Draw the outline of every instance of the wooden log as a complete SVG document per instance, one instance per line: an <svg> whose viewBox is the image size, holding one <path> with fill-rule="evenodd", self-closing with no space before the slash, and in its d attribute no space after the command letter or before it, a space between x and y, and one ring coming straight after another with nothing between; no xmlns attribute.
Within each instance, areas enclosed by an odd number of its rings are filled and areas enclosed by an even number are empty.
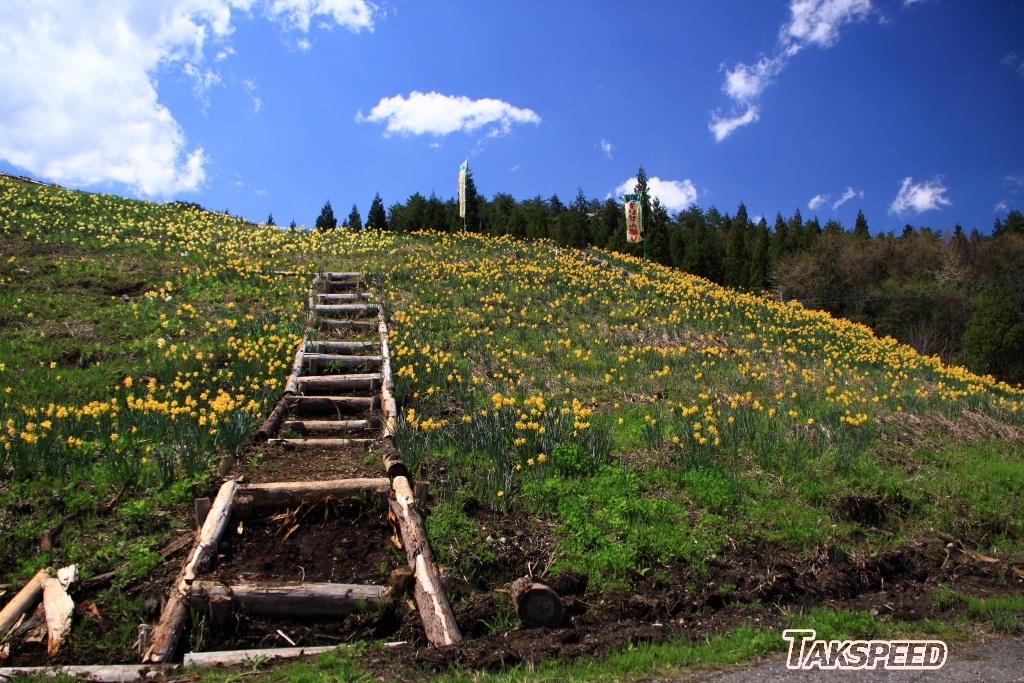
<svg viewBox="0 0 1024 683"><path fill-rule="evenodd" d="M511 589L511 597L517 613L524 626L528 628L543 627L555 628L560 624L564 615L564 606L560 597L552 588L529 577L522 577L513 582Z"/></svg>
<svg viewBox="0 0 1024 683"><path fill-rule="evenodd" d="M277 433L281 421L287 415L294 391L290 393L285 393L277 403L272 411L256 433L257 440L261 442L273 437ZM289 377L285 384L290 383L291 377Z"/></svg>
<svg viewBox="0 0 1024 683"><path fill-rule="evenodd" d="M363 446L374 442L374 439L362 438L313 438L291 439L282 439L272 439L267 442L270 445L280 445L293 447L343 448L356 445Z"/></svg>
<svg viewBox="0 0 1024 683"><path fill-rule="evenodd" d="M381 380L381 373L352 373L354 374L299 377L296 381L296 385L300 394L305 394L309 392L338 391L371 390L379 388Z"/></svg>
<svg viewBox="0 0 1024 683"><path fill-rule="evenodd" d="M252 499L249 505L255 508L294 506L316 499L331 497L338 499L357 496L366 492L387 492L391 482L386 478L356 478L337 480L293 482L279 482L245 485L239 492Z"/></svg>
<svg viewBox="0 0 1024 683"><path fill-rule="evenodd" d="M305 343L308 339L308 330L307 330L294 356L290 373L284 385L284 395L288 395L298 393L296 384L298 379L301 374L303 361Z"/></svg>
<svg viewBox="0 0 1024 683"><path fill-rule="evenodd" d="M289 406L293 413L334 413L339 415L343 413L358 413L378 408L380 404L379 397L374 396L366 397L332 396L297 396L289 398Z"/></svg>
<svg viewBox="0 0 1024 683"><path fill-rule="evenodd" d="M44 581L51 577L51 570L43 569L38 571L0 612L0 641L13 628L21 617L35 604L42 594Z"/></svg>
<svg viewBox="0 0 1024 683"><path fill-rule="evenodd" d="M324 274L328 281L332 282L349 281L362 281L363 277L363 272L327 272Z"/></svg>
<svg viewBox="0 0 1024 683"><path fill-rule="evenodd" d="M306 363L330 363L336 365L352 366L359 365L380 365L382 360L380 356L370 355L348 355L325 353L317 353L307 352L303 355Z"/></svg>
<svg viewBox="0 0 1024 683"><path fill-rule="evenodd" d="M279 618L304 618L313 619L334 618L354 613L379 604L388 588L384 586L325 583L246 582L228 585L217 581L194 581L190 590L190 601L194 609L205 609L210 602L226 602L236 609L240 608L251 614Z"/></svg>
<svg viewBox="0 0 1024 683"><path fill-rule="evenodd" d="M371 341L340 341L318 340L311 340L306 344L305 351L308 353L335 353L352 354L357 355L363 353L371 353L375 351L379 348L379 342Z"/></svg>
<svg viewBox="0 0 1024 683"><path fill-rule="evenodd" d="M371 303L369 304L317 304L315 307L316 312L321 315L351 315L356 316L364 314L375 313L379 308L377 304Z"/></svg>
<svg viewBox="0 0 1024 683"><path fill-rule="evenodd" d="M378 311L378 332L380 337L381 351L381 406L385 415L384 436L393 436L398 417L396 400L394 396L394 382L389 349L389 334L383 308Z"/></svg>
<svg viewBox="0 0 1024 683"><path fill-rule="evenodd" d="M143 663L168 662L174 654L188 610L186 598L189 586L199 572L204 570L209 560L213 555L230 518L232 504L239 484L235 481L229 480L222 485L200 532L188 559L178 576L161 613L160 620L153 630L150 645L143 657Z"/></svg>
<svg viewBox="0 0 1024 683"><path fill-rule="evenodd" d="M363 330L368 330L375 327L376 323L372 321L364 320L334 319L330 318L321 318L320 323L320 328Z"/></svg>
<svg viewBox="0 0 1024 683"><path fill-rule="evenodd" d="M235 666L249 664L256 661L267 662L279 659L287 659L322 654L337 649L339 645L328 646L281 648L207 652L194 652L186 653L183 662L184 667L199 667L203 668Z"/></svg>
<svg viewBox="0 0 1024 683"><path fill-rule="evenodd" d="M462 637L438 576L420 515L416 508L412 489L406 476L395 477L392 484L391 510L397 522L406 552L408 563L415 576L414 598L423 623L428 642L435 646L444 646L460 642Z"/></svg>
<svg viewBox="0 0 1024 683"><path fill-rule="evenodd" d="M317 294L317 302L324 304L349 303L367 301L373 298L373 294L369 292L360 292L356 293L325 293Z"/></svg>
<svg viewBox="0 0 1024 683"><path fill-rule="evenodd" d="M71 622L74 609L74 602L67 593L65 585L57 578L48 577L43 580L42 588L43 596L43 604L47 627L47 653L50 658L56 655L71 631Z"/></svg>
<svg viewBox="0 0 1024 683"><path fill-rule="evenodd" d="M283 423L283 428L304 435L324 435L350 433L379 428L380 424L379 420L367 420L290 420Z"/></svg>
<svg viewBox="0 0 1024 683"><path fill-rule="evenodd" d="M393 479L396 477L408 477L409 473L399 450L394 442L393 436L386 436L381 441L381 453L386 473Z"/></svg>
<svg viewBox="0 0 1024 683"><path fill-rule="evenodd" d="M131 665L78 665L27 667L0 667L0 681L14 681L26 677L55 676L59 675L91 681L95 683L129 683L133 681L153 678L170 672L177 667L135 664Z"/></svg>

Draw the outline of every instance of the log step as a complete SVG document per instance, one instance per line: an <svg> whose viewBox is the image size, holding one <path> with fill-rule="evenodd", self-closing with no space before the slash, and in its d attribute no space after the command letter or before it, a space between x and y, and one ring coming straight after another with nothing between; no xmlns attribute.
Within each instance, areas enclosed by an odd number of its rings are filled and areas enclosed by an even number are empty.
<svg viewBox="0 0 1024 683"><path fill-rule="evenodd" d="M348 315L375 314L379 308L377 304L320 304L315 307L316 313L323 315Z"/></svg>
<svg viewBox="0 0 1024 683"><path fill-rule="evenodd" d="M311 499L324 497L343 498L356 496L365 492L387 492L391 482L385 477L379 478L359 478L313 481L281 482L271 482L245 485L240 490L239 495L248 499L245 504L255 508L278 507L300 504Z"/></svg>
<svg viewBox="0 0 1024 683"><path fill-rule="evenodd" d="M344 396L316 396L308 395L291 397L288 404L293 414L297 413L327 414L357 413L380 408L380 400L378 396L366 397Z"/></svg>
<svg viewBox="0 0 1024 683"><path fill-rule="evenodd" d="M354 438L319 438L297 439L275 438L267 441L267 443L273 445L277 444L295 447L321 447L325 448L338 447L343 447L353 445L364 445L376 442L376 439Z"/></svg>
<svg viewBox="0 0 1024 683"><path fill-rule="evenodd" d="M327 272L323 274L327 281L331 282L361 280L363 279L363 272Z"/></svg>
<svg viewBox="0 0 1024 683"><path fill-rule="evenodd" d="M312 392L316 393L329 391L375 390L381 386L381 373L356 373L354 374L313 376L301 377L296 378L298 393L305 394Z"/></svg>
<svg viewBox="0 0 1024 683"><path fill-rule="evenodd" d="M304 436L340 434L371 430L372 429L381 429L381 421L373 419L369 420L287 420L282 425L283 430L289 429Z"/></svg>
<svg viewBox="0 0 1024 683"><path fill-rule="evenodd" d="M320 320L320 328L339 329L344 330L344 329L367 330L374 329L378 326L376 321L362 320L338 319L324 318Z"/></svg>
<svg viewBox="0 0 1024 683"><path fill-rule="evenodd" d="M362 292L358 293L335 293L317 294L318 302L324 304L334 304L364 302L372 300L375 295L371 292Z"/></svg>
<svg viewBox="0 0 1024 683"><path fill-rule="evenodd" d="M343 355L341 354L308 352L304 354L304 360L310 363L327 363L350 366L359 365L380 365L382 361L382 357L378 355Z"/></svg>
<svg viewBox="0 0 1024 683"><path fill-rule="evenodd" d="M359 355L364 352L371 354L380 348L380 342L362 342L314 340L307 343L304 349L305 353L333 353Z"/></svg>
<svg viewBox="0 0 1024 683"><path fill-rule="evenodd" d="M387 590L386 586L322 583L245 582L230 585L215 581L204 580L192 582L189 594L191 607L206 611L215 623L226 621L232 611L240 608L250 614L282 618L334 618L350 614L378 604Z"/></svg>

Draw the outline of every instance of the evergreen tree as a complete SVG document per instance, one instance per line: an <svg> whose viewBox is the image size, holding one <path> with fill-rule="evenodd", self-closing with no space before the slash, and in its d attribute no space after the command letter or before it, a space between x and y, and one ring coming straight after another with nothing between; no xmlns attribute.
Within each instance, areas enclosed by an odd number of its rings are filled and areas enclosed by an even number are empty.
<svg viewBox="0 0 1024 683"><path fill-rule="evenodd" d="M852 234L859 239L866 239L870 237L870 233L866 219L862 211L859 209Z"/></svg>
<svg viewBox="0 0 1024 683"><path fill-rule="evenodd" d="M480 198L473 178L472 171L467 170L466 177L466 187L465 191L466 203L465 225L469 232L480 232L482 225L480 207Z"/></svg>
<svg viewBox="0 0 1024 683"><path fill-rule="evenodd" d="M754 292L763 291L766 283L770 264L769 255L769 231L765 220L763 217L754 229L755 233L753 253L751 261L748 288Z"/></svg>
<svg viewBox="0 0 1024 683"><path fill-rule="evenodd" d="M268 217L266 224L269 226L276 226L272 212L271 212Z"/></svg>
<svg viewBox="0 0 1024 683"><path fill-rule="evenodd" d="M297 230L297 226L296 221L292 219L289 225L289 230L293 232Z"/></svg>
<svg viewBox="0 0 1024 683"><path fill-rule="evenodd" d="M350 231L361 232L363 227L361 217L356 204L353 204L352 208L345 225Z"/></svg>
<svg viewBox="0 0 1024 683"><path fill-rule="evenodd" d="M723 284L729 287L738 288L745 287L749 281L749 261L746 247L747 213L745 207L741 202L736 217L731 220L729 231L725 258L723 263L724 271Z"/></svg>
<svg viewBox="0 0 1024 683"><path fill-rule="evenodd" d="M328 200L323 207L321 212L315 223L315 228L320 231L331 231L337 228L337 222L330 201Z"/></svg>
<svg viewBox="0 0 1024 683"><path fill-rule="evenodd" d="M963 337L963 355L965 363L971 370L980 374L991 374L1007 382L1024 382L1024 317L1014 304L1010 295L1004 291L992 291L983 296L980 303L968 321Z"/></svg>
<svg viewBox="0 0 1024 683"><path fill-rule="evenodd" d="M378 230L386 230L388 226L382 199L379 193L376 193L367 216L366 227Z"/></svg>

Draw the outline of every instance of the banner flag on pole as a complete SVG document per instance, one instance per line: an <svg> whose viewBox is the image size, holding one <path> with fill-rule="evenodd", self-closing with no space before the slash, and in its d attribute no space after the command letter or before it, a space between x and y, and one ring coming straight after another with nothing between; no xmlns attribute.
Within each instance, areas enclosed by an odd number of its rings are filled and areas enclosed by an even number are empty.
<svg viewBox="0 0 1024 683"><path fill-rule="evenodd" d="M627 234L627 242L634 243L642 241L643 228L642 215L642 203L638 200L625 202L625 207ZM628 195L627 200L633 197Z"/></svg>
<svg viewBox="0 0 1024 683"><path fill-rule="evenodd" d="M459 170L458 181L459 215L462 219L466 217L466 175L468 171L468 157L461 165Z"/></svg>

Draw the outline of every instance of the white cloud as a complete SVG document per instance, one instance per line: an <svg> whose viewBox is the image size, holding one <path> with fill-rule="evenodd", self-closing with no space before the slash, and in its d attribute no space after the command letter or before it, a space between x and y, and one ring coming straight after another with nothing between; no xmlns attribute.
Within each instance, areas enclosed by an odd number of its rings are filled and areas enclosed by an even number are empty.
<svg viewBox="0 0 1024 683"><path fill-rule="evenodd" d="M0 158L35 175L66 184L87 185L120 182L146 196L167 196L200 188L205 183L207 158L201 146L188 143L184 130L158 95L157 74L180 73L192 83L194 93L204 110L209 104L208 91L223 83L218 71L204 66L209 52L213 63L221 63L234 53L228 42L234 15L250 16L255 7L263 8L265 16L304 30L303 17L320 14L354 31L372 27L372 5L361 0L336 0L273 2L266 0L97 0L87 3L58 0L0 1L0 153Z"/></svg>
<svg viewBox="0 0 1024 683"><path fill-rule="evenodd" d="M932 180L915 183L912 177L902 179L900 189L896 197L890 205L889 210L891 214L903 215L909 212L920 213L952 205L951 201L946 195L948 188L942 184L941 177L937 177Z"/></svg>
<svg viewBox="0 0 1024 683"><path fill-rule="evenodd" d="M811 43L825 49L837 43L840 29L846 24L866 18L872 11L871 0L790 0L791 19L781 27L774 52L769 56L762 56L755 65L740 63L727 71L722 89L733 101L733 111L724 117L717 111L712 113L712 120L709 127L719 143L738 128L759 120L759 111L754 102L784 69L790 59Z"/></svg>
<svg viewBox="0 0 1024 683"><path fill-rule="evenodd" d="M399 95L389 98L384 98L364 117L360 110L356 115L356 122L386 123L385 135L396 133L404 136L428 134L444 136L457 131L470 132L486 126L495 126L487 132L489 137L509 134L512 124L540 123L540 117L531 109L521 109L501 100L487 98L476 100L463 96L458 97L445 95L436 92L424 93L413 91L408 98Z"/></svg>
<svg viewBox="0 0 1024 683"><path fill-rule="evenodd" d="M817 210L826 204L828 200L828 196L821 194L816 194L808 203L808 207L813 210Z"/></svg>
<svg viewBox="0 0 1024 683"><path fill-rule="evenodd" d="M714 135L717 142L720 142L727 137L736 129L745 125L756 122L760 118L758 106L748 105L747 111L742 114L732 117L724 118L720 118L717 113L712 113L712 120L709 126Z"/></svg>
<svg viewBox="0 0 1024 683"><path fill-rule="evenodd" d="M1015 52L1009 52L1004 58L1001 63L1015 69L1020 76L1024 77L1024 58L1023 58Z"/></svg>
<svg viewBox="0 0 1024 683"><path fill-rule="evenodd" d="M833 210L837 210L842 205L848 201L856 197L861 197L865 196L863 190L859 191L854 190L852 187L847 187L843 194L832 206Z"/></svg>
<svg viewBox="0 0 1024 683"><path fill-rule="evenodd" d="M612 152L614 146L603 138L600 141L599 145L601 149L608 159L613 158Z"/></svg>
<svg viewBox="0 0 1024 683"><path fill-rule="evenodd" d="M267 8L268 16L283 22L287 28L308 32L311 20L316 17L328 17L341 27L357 32L366 29L372 32L374 8L367 0L271 0ZM331 25L325 22L326 27Z"/></svg>
<svg viewBox="0 0 1024 683"><path fill-rule="evenodd" d="M1010 207L1006 199L1004 199L996 204L993 210L996 212L1008 212Z"/></svg>
<svg viewBox="0 0 1024 683"><path fill-rule="evenodd" d="M670 211L677 212L685 209L695 202L698 194L694 183L688 179L682 181L664 180L657 177L648 178L648 192L651 197L657 197L663 205ZM637 182L637 177L632 177L616 187L613 193L613 197L621 197L625 194L633 193Z"/></svg>

